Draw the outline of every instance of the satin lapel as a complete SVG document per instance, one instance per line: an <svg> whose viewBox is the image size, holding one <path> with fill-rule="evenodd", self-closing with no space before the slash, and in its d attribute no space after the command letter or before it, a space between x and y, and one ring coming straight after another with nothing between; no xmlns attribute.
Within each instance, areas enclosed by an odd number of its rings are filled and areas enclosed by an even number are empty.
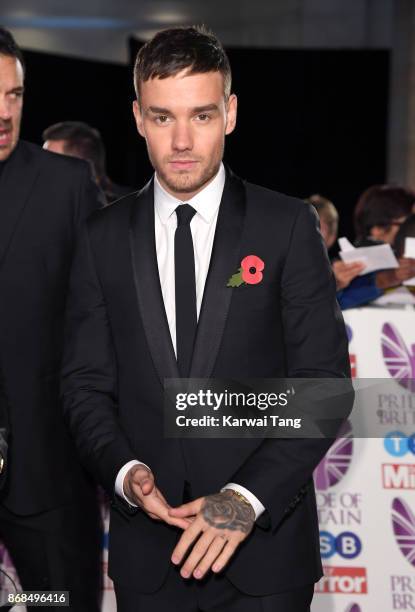
<svg viewBox="0 0 415 612"><path fill-rule="evenodd" d="M153 180L151 180L137 196L137 201L133 204L132 209L130 228L130 243L138 304L150 352L158 375L163 386L165 378L179 378L178 368L165 311L159 276L155 240Z"/></svg>
<svg viewBox="0 0 415 612"><path fill-rule="evenodd" d="M244 224L246 201L245 188L242 181L227 168L227 176L218 216L216 229L209 270L205 286L202 304L199 319L194 351L190 373L190 378L209 378L213 369L224 331L233 290L226 285L231 275L235 273L240 266L240 259L241 237Z"/></svg>
<svg viewBox="0 0 415 612"><path fill-rule="evenodd" d="M25 149L23 144L19 144L4 167L0 181L0 267L4 262L19 220L28 201L33 186L39 172L39 168L33 161L32 156L29 151Z"/></svg>

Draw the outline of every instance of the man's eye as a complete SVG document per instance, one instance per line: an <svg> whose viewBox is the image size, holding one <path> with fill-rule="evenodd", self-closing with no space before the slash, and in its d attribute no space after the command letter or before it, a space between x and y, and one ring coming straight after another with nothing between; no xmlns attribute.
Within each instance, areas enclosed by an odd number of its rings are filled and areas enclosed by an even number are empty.
<svg viewBox="0 0 415 612"><path fill-rule="evenodd" d="M14 100L15 99L21 98L23 96L23 92L19 92L21 91L17 92L11 92L9 95L10 98Z"/></svg>
<svg viewBox="0 0 415 612"><path fill-rule="evenodd" d="M169 118L169 117L164 115L160 115L156 117L156 122L160 124L166 124L168 122Z"/></svg>
<svg viewBox="0 0 415 612"><path fill-rule="evenodd" d="M205 122L209 120L210 118L210 116L206 113L202 113L197 116L197 119L203 122Z"/></svg>

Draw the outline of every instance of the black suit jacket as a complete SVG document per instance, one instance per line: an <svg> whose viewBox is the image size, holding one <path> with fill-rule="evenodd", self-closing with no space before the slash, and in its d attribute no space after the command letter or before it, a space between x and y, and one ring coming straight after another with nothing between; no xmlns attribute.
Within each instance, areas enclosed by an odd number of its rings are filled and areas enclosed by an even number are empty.
<svg viewBox="0 0 415 612"><path fill-rule="evenodd" d="M172 505L181 504L185 479L189 481L194 498L219 491L226 482L236 482L251 490L266 507L266 514L231 560L225 574L241 590L258 596L310 583L321 577L317 515L311 474L330 444L327 440L198 439L181 441L163 438L163 379L179 377L161 293L155 249L153 187L152 180L145 188L92 215L89 220L75 258L69 303L63 385L65 414L83 458L112 496L116 475L125 462L136 458L151 466L158 486ZM203 378L344 377L349 377L347 342L343 320L335 298L335 285L313 208L304 202L243 182L228 170L200 315L190 377ZM150 519L141 510L130 515L124 511L124 502L114 497L111 519L109 572L112 578L122 585L146 592L157 590L165 576L178 530ZM256 254L266 263L262 283L231 289L225 285L245 255Z"/></svg>
<svg viewBox="0 0 415 612"><path fill-rule="evenodd" d="M59 394L59 377L63 345L63 320L74 244L81 222L98 206L97 191L90 178L90 170L85 162L47 152L35 145L21 141L5 164L0 177L0 366L4 398L3 406L7 405L10 434L6 485L0 501L10 510L19 515L33 514L67 503L85 482L73 444L63 423Z"/></svg>

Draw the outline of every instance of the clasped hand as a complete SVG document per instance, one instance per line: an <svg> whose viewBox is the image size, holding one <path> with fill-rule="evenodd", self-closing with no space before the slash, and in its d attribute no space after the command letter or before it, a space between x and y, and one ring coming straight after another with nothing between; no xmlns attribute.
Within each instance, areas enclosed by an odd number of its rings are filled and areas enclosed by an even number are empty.
<svg viewBox="0 0 415 612"><path fill-rule="evenodd" d="M127 497L144 511L154 520L161 520L184 530L172 554L171 561L178 566L185 560L180 572L183 578L188 578L192 575L198 579L202 578L210 568L215 574L224 568L238 547L252 531L255 519L254 511L251 505L243 501L231 490L199 498L175 508L171 507L155 484L153 474L145 466L137 465L131 468L124 481L124 490Z"/></svg>

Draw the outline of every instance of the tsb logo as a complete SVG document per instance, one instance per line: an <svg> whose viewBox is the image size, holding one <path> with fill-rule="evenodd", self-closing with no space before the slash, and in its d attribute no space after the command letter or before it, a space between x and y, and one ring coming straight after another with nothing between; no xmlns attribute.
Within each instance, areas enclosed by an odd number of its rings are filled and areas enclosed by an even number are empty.
<svg viewBox="0 0 415 612"><path fill-rule="evenodd" d="M415 434L408 436L404 433L400 431L389 432L385 437L384 442L384 447L387 452L391 455L396 457L400 457L404 456L409 452L415 455Z"/></svg>
<svg viewBox="0 0 415 612"><path fill-rule="evenodd" d="M403 489L410 490L415 489L415 464L382 464L382 472L383 488L388 489Z"/></svg>
<svg viewBox="0 0 415 612"><path fill-rule="evenodd" d="M323 594L328 593L359 594L364 594L368 593L367 584L366 568L358 567L323 567L325 574L317 584L315 590L315 592Z"/></svg>
<svg viewBox="0 0 415 612"><path fill-rule="evenodd" d="M322 559L328 559L337 553L342 557L346 559L353 559L359 555L362 549L361 539L355 534L351 532L343 532L336 536L327 531L320 531L320 551Z"/></svg>

